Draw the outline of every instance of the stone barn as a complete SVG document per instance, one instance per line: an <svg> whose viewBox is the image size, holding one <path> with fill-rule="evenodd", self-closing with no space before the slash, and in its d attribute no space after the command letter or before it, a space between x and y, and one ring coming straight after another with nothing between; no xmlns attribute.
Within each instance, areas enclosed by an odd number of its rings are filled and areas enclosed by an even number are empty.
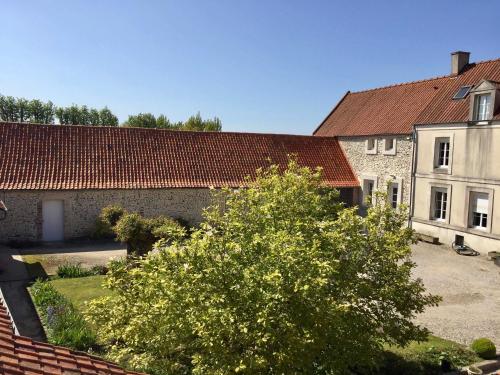
<svg viewBox="0 0 500 375"><path fill-rule="evenodd" d="M246 176L254 176L257 168L275 164L286 167L288 155L295 154L300 165L323 168L325 184L338 188L344 201L350 205L360 185L335 137L328 137L220 132L195 132L132 128L48 125L9 123L0 123L0 189L2 198L9 209L5 220L0 222L0 242L17 241L59 241L89 236L93 230L95 221L102 208L111 204L118 204L130 211L136 211L146 216L165 215L183 219L193 224L200 223L203 208L210 203L211 195L210 188L243 187Z"/></svg>

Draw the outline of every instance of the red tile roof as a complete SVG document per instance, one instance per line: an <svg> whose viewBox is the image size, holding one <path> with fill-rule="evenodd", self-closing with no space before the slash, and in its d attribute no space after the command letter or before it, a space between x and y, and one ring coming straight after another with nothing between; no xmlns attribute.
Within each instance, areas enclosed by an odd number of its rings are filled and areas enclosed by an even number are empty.
<svg viewBox="0 0 500 375"><path fill-rule="evenodd" d="M14 334L11 322L6 309L0 299L0 373L4 375L21 375L25 374L36 375L65 375L88 374L111 375L140 374L136 372L127 371L112 363L103 360L97 357L65 348L31 340L32 339Z"/></svg>
<svg viewBox="0 0 500 375"><path fill-rule="evenodd" d="M463 122L468 121L469 96L461 100L451 99L461 86L478 84L484 79L495 81L500 81L500 59L468 64L459 75L452 75L406 83L358 92L348 92L315 131L314 135L327 136L352 136L390 134L411 134L413 124L429 124ZM494 119L500 119L500 113L496 113Z"/></svg>
<svg viewBox="0 0 500 375"><path fill-rule="evenodd" d="M322 167L325 184L337 187L353 187L359 184L337 140L332 137L322 137L264 134L216 132L191 132L133 128L48 125L9 123L0 123L0 154L2 158L0 165L0 189L8 190L31 189L118 189L219 187L224 186L241 186L246 176L254 176L257 168L267 166L271 163L286 166L289 154L296 154L300 165L312 167Z"/></svg>

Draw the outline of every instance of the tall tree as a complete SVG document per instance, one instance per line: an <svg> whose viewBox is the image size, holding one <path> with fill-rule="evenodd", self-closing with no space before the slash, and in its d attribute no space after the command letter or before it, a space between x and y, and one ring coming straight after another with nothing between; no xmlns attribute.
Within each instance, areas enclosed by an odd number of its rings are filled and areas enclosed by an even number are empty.
<svg viewBox="0 0 500 375"><path fill-rule="evenodd" d="M129 115L128 120L122 125L128 127L159 128L177 130L204 131L222 131L222 124L219 118L215 117L212 119L203 119L198 111L196 115L189 117L186 122L178 121L180 122L171 122L163 113L156 118L154 114L150 113L140 113L137 115Z"/></svg>
<svg viewBox="0 0 500 375"><path fill-rule="evenodd" d="M427 294L421 280L412 278L411 242L414 234L406 225L406 209L395 210L380 196L365 218L358 216L355 208L344 208L337 201L338 193L322 186L321 172L299 167L293 160L283 173L277 166L258 172L256 180L244 189L226 190L214 202L225 202L208 209L204 223L189 239L171 244L157 243L158 252L128 264L120 263L111 267L105 285L114 291L113 295L91 302L88 317L104 343L108 343L109 355L116 360L128 359L134 367L157 374L346 374L353 365L365 368L376 365L385 344L406 345L411 340L423 340L429 332L412 322L415 315L439 301L438 297Z"/></svg>
<svg viewBox="0 0 500 375"><path fill-rule="evenodd" d="M156 118L153 114L149 113L140 113L136 115L129 115L127 120L123 125L127 127L133 127L152 128L156 128L157 126L157 122Z"/></svg>
<svg viewBox="0 0 500 375"><path fill-rule="evenodd" d="M118 118L111 111L106 105L104 108L99 111L99 125L106 126L118 126L119 124Z"/></svg>

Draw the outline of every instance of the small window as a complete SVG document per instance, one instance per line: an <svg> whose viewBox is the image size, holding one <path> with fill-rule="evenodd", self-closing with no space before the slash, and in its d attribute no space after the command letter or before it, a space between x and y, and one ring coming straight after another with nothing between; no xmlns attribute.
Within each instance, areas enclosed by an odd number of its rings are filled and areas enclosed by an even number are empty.
<svg viewBox="0 0 500 375"><path fill-rule="evenodd" d="M374 180L368 179L364 180L363 187L363 204L370 205L372 204L373 199L373 195L375 183Z"/></svg>
<svg viewBox="0 0 500 375"><path fill-rule="evenodd" d="M472 87L473 86L461 86L459 90L457 92L452 98L456 100L465 98L469 93Z"/></svg>
<svg viewBox="0 0 500 375"><path fill-rule="evenodd" d="M384 154L389 155L395 155L396 151L396 139L394 138L386 138L384 141Z"/></svg>
<svg viewBox="0 0 500 375"><path fill-rule="evenodd" d="M398 200L399 194L399 185L396 183L392 183L390 187L389 196L390 203L392 207L393 208L397 208L399 199Z"/></svg>
<svg viewBox="0 0 500 375"><path fill-rule="evenodd" d="M488 228L488 223L489 197L487 193L471 192L470 195L470 204L469 213L470 211L469 223L472 228L484 230Z"/></svg>
<svg viewBox="0 0 500 375"><path fill-rule="evenodd" d="M370 138L366 140L365 145L365 150L366 154L376 154L377 152L377 142L376 138Z"/></svg>
<svg viewBox="0 0 500 375"><path fill-rule="evenodd" d="M433 219L439 221L445 221L447 216L447 208L448 198L447 191L444 189L434 189L434 206Z"/></svg>
<svg viewBox="0 0 500 375"><path fill-rule="evenodd" d="M442 139L438 140L437 149L437 160L436 167L439 168L448 168L449 164L450 144L449 138L445 138L447 139Z"/></svg>
<svg viewBox="0 0 500 375"><path fill-rule="evenodd" d="M490 119L491 96L491 94L483 94L479 95L476 95L474 99L474 115L473 119L476 121L485 121Z"/></svg>

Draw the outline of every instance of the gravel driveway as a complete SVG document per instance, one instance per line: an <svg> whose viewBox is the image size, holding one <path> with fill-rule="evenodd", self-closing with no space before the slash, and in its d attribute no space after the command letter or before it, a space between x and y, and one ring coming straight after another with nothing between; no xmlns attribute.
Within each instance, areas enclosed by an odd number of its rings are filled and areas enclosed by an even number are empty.
<svg viewBox="0 0 500 375"><path fill-rule="evenodd" d="M442 296L443 300L438 307L428 308L424 313L417 317L416 321L431 330L435 335L469 345L473 339L480 337L487 337L493 340L498 348L500 344L500 268L484 256L470 257L457 255L452 249L443 245L434 245L421 242L413 246L413 258L417 265L414 275L422 279L428 291Z"/></svg>

